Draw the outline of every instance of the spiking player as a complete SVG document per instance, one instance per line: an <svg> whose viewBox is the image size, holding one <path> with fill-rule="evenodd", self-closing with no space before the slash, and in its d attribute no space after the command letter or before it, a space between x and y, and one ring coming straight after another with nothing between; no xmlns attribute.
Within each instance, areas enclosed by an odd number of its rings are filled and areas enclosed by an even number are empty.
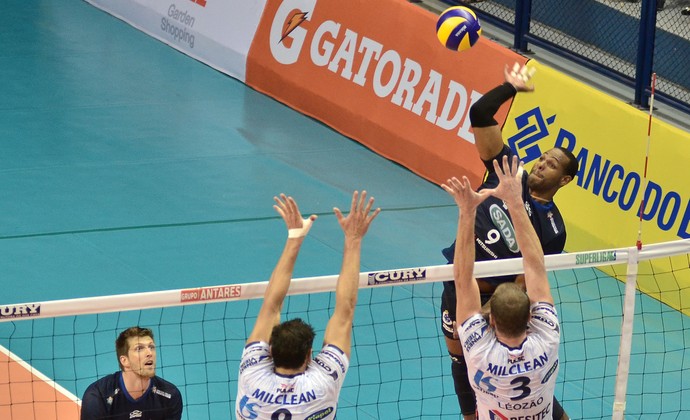
<svg viewBox="0 0 690 420"><path fill-rule="evenodd" d="M522 197L523 169L515 156L511 161L504 155L501 169L495 159L493 164L499 180L497 188L473 191L465 176L462 183L454 177L442 186L455 200L459 208L459 215L454 264L454 281L457 298L456 314L459 323L458 334L464 350L468 373L476 396L478 419L507 419L514 418L536 420L554 418L554 393L557 374L560 328L544 264L544 256L539 239L529 219ZM477 206L490 195L502 199L511 213L517 242L522 252L526 292L514 282L503 283L497 287L489 302L490 309L488 322L483 315L479 286L473 277L474 259L474 228Z"/></svg>
<svg viewBox="0 0 690 420"><path fill-rule="evenodd" d="M317 356L312 360L312 345L315 334L312 327L299 318L280 323L280 312L291 281L292 273L301 245L316 216L303 219L293 198L281 194L280 198L274 197L276 203L274 207L284 220L288 229L288 238L281 256L272 274L253 330L247 340L241 359L236 407L237 419L335 419L338 398L349 364L352 324L357 297L360 266L361 243L372 221L381 212L378 208L372 211L373 197L367 201L365 190L360 195L355 191L352 198L350 213L345 218L339 209L334 208L335 215L344 233L345 241L341 269L336 288L336 302L334 311L325 329L323 347Z"/></svg>
<svg viewBox="0 0 690 420"><path fill-rule="evenodd" d="M571 181L578 172L578 162L571 152L563 148L553 148L543 153L533 167L529 175L525 174L523 182L523 203L529 214L529 218L540 240L543 249L546 254L556 254L562 252L566 241L565 225L553 198L557 191ZM528 68L516 66L511 71L506 67L504 74L506 82L487 92L470 108L470 116L475 138L475 145L487 169L486 179L479 189L496 187L498 180L491 162L495 159L501 160L503 156L513 157L513 152L503 141L501 129L494 117L501 105L519 92L529 92L535 89L529 82L532 74ZM478 206L475 224L475 253L477 261L520 257L520 251L514 239L510 213L505 211L503 203L498 198L490 197ZM453 282L444 282L441 305L441 326L451 360L451 370L456 393L464 420L474 420L476 408L475 397L469 377L461 343L457 338L455 310L456 306L455 287ZM487 302L500 283L515 282L522 284L522 276L504 276L491 278L476 279L480 290L483 303ZM453 262L455 247L455 243L442 251L449 263ZM566 418L561 407L555 402L557 419Z"/></svg>
<svg viewBox="0 0 690 420"><path fill-rule="evenodd" d="M82 399L81 420L128 420L132 419L151 420L181 420L183 405L181 394L175 385L155 375L156 361L156 348L152 332L149 328L131 327L120 333L116 341L116 352L121 370L98 380L87 388Z"/></svg>

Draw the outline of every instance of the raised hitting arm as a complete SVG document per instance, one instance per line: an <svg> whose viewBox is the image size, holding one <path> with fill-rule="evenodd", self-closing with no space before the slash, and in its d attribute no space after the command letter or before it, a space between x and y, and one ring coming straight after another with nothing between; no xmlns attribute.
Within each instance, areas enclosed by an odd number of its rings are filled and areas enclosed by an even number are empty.
<svg viewBox="0 0 690 420"><path fill-rule="evenodd" d="M300 249L306 235L317 216L313 215L303 220L298 207L294 199L281 193L279 197L273 197L276 203L273 207L281 216L285 222L288 230L288 238L281 255L274 269L265 292L263 301L253 329L247 340L247 343L259 341L269 342L273 327L280 323L280 312L291 281L295 263Z"/></svg>
<svg viewBox="0 0 690 420"><path fill-rule="evenodd" d="M349 357L351 348L352 325L357 298L360 269L361 243L371 223L380 212L380 208L372 209L374 198L366 199L367 195L366 191L362 191L361 196L356 190L352 197L350 213L345 217L338 208L334 208L334 212L345 235L345 239L341 269L336 288L336 303L334 312L327 325L324 336L324 344L334 345L340 349Z"/></svg>
<svg viewBox="0 0 690 420"><path fill-rule="evenodd" d="M504 144L500 127L494 116L502 104L513 97L519 92L530 92L534 90L534 86L528 83L535 69L530 69L525 66L521 68L517 63L511 70L506 66L504 70L505 83L496 87L485 94L471 107L469 115L475 138L475 145L482 160L489 161L497 156L503 148Z"/></svg>
<svg viewBox="0 0 690 420"><path fill-rule="evenodd" d="M554 302L550 288L544 262L544 254L538 237L528 217L522 198L522 175L524 170L521 162L515 157L510 161L504 156L501 167L497 161L492 162L500 180L497 188L491 193L505 202L510 213L519 247L522 254L526 289L531 302Z"/></svg>
<svg viewBox="0 0 690 420"><path fill-rule="evenodd" d="M474 241L475 237L474 228L477 207L489 194L491 190L486 189L478 192L473 191L468 179L464 176L462 183L455 177L448 180L446 184L442 184L442 188L448 192L454 198L459 210L453 271L456 291L456 319L459 324L480 311L481 307L480 291L473 275L475 255L475 246Z"/></svg>

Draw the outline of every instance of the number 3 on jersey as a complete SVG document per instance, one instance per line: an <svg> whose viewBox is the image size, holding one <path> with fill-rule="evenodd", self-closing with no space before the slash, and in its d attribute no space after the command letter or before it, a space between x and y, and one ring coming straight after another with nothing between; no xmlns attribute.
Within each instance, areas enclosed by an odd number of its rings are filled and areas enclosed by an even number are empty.
<svg viewBox="0 0 690 420"><path fill-rule="evenodd" d="M509 398L513 401L521 400L527 397L531 394L531 390L529 387L530 379L524 376L513 378L513 380L509 383L514 386L513 390L519 391L519 395ZM492 394L496 390L496 386L492 382L493 378L490 376L485 376L485 373L481 370L477 370L474 379L476 386Z"/></svg>

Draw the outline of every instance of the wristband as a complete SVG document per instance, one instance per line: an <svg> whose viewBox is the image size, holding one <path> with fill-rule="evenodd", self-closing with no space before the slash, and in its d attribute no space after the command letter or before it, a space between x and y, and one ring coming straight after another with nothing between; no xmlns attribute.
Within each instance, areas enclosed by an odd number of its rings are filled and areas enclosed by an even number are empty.
<svg viewBox="0 0 690 420"><path fill-rule="evenodd" d="M296 238L300 238L306 236L311 227L312 223L311 217L306 219L303 219L303 225L301 228L297 228L289 229L288 232L288 238L291 239Z"/></svg>

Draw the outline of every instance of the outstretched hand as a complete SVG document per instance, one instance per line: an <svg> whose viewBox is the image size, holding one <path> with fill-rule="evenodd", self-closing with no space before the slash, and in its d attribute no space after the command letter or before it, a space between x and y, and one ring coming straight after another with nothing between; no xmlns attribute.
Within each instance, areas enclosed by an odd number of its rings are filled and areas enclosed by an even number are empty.
<svg viewBox="0 0 690 420"><path fill-rule="evenodd" d="M535 90L534 85L529 83L536 70L534 67L528 67L527 65L521 66L516 62L510 70L507 64L504 69L504 76L506 81L514 86L518 92L530 92Z"/></svg>
<svg viewBox="0 0 690 420"><path fill-rule="evenodd" d="M352 197L351 208L349 214L345 217L339 208L333 208L336 217L347 238L357 239L364 237L372 221L380 213L381 209L377 207L372 213L372 208L374 201L373 197L366 200L367 195L366 191L362 191L361 195L355 190Z"/></svg>
<svg viewBox="0 0 690 420"><path fill-rule="evenodd" d="M460 209L465 211L469 211L474 209L490 195L491 190L484 189L477 192L473 190L467 177L463 176L462 182L455 177L448 179L445 184L442 184L441 187L452 196Z"/></svg>
<svg viewBox="0 0 690 420"><path fill-rule="evenodd" d="M306 236L312 225L313 221L317 219L317 216L312 214L308 218L303 219L296 202L293 198L281 193L279 197L273 197L276 203L273 207L281 216L285 222L288 229L288 238L298 238Z"/></svg>
<svg viewBox="0 0 690 420"><path fill-rule="evenodd" d="M491 194L496 197L505 201L517 200L521 201L523 188L522 181L524 171L523 162L519 161L517 156L513 156L510 162L507 156L503 156L502 163L500 167L497 159L493 161L494 170L498 177L499 183L497 187L491 190Z"/></svg>

